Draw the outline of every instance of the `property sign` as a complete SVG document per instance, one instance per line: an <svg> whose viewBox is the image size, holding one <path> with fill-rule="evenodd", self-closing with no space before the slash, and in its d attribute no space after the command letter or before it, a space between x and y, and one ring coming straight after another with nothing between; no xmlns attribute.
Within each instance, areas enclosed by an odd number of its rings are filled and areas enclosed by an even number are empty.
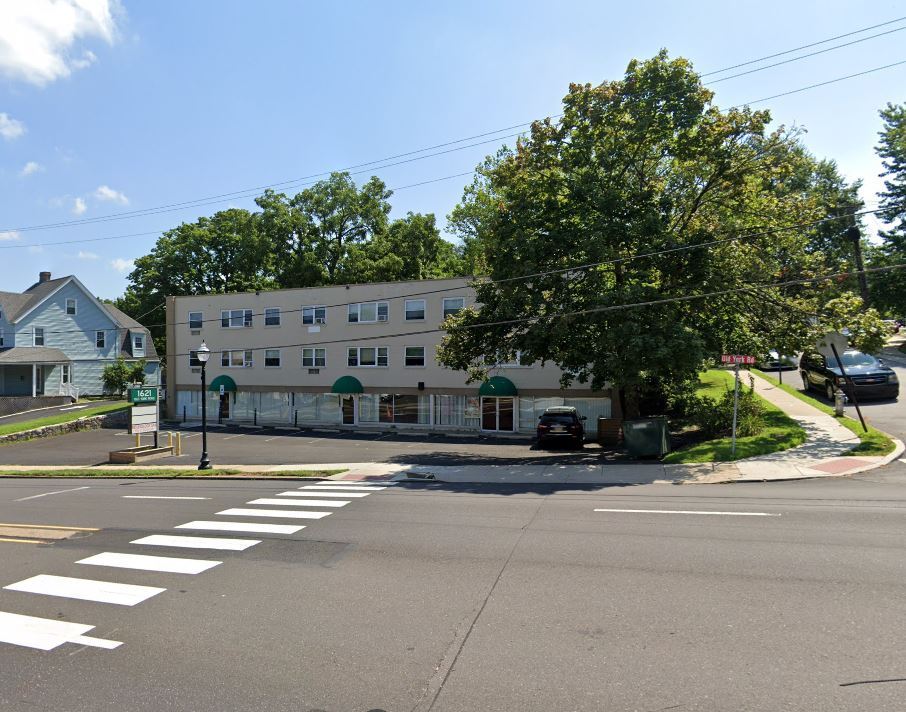
<svg viewBox="0 0 906 712"><path fill-rule="evenodd" d="M128 390L128 402L135 404L157 403L158 399L158 387L135 387Z"/></svg>
<svg viewBox="0 0 906 712"><path fill-rule="evenodd" d="M721 362L725 364L755 364L756 360L754 356L744 355L739 355L723 354L721 357Z"/></svg>
<svg viewBox="0 0 906 712"><path fill-rule="evenodd" d="M155 432L159 430L159 407L156 401L149 405L134 405L130 410L130 434L149 432Z"/></svg>

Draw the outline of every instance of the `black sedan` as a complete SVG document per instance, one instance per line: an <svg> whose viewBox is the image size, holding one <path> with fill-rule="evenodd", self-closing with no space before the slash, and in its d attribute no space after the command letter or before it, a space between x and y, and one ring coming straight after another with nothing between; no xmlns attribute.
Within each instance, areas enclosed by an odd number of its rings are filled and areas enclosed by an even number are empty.
<svg viewBox="0 0 906 712"><path fill-rule="evenodd" d="M539 417L537 432L538 445L542 446L552 441L569 441L579 448L583 446L585 433L584 426L585 416L580 416L574 407L559 406L547 408Z"/></svg>
<svg viewBox="0 0 906 712"><path fill-rule="evenodd" d="M820 354L805 352L800 361L799 370L806 390L820 390L829 400L833 400L836 389L840 388L848 398L853 399L853 385L858 400L875 398L884 399L897 399L899 392L899 382L895 372L872 355L853 350L846 350L841 356L843 367L852 384L844 380L840 366L835 357L825 357Z"/></svg>

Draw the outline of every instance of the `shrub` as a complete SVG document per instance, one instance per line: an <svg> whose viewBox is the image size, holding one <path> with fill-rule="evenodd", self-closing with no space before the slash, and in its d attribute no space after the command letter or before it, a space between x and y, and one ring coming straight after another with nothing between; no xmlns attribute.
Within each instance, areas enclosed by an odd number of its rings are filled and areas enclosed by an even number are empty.
<svg viewBox="0 0 906 712"><path fill-rule="evenodd" d="M715 437L729 433L732 429L734 402L734 392L728 389L717 402L707 397L695 396L685 402L692 420L708 437ZM749 385L749 389L740 387L737 418L737 436L742 437L757 435L765 426L764 416L765 412L764 405Z"/></svg>

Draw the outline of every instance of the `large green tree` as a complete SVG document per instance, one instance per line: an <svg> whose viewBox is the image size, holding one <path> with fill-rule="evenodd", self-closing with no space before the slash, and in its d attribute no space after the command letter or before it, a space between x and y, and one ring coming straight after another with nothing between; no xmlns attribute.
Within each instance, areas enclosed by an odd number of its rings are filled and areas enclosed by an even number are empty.
<svg viewBox="0 0 906 712"><path fill-rule="evenodd" d="M616 385L626 415L636 413L639 387L653 379L682 382L696 375L705 359L723 351L761 354L778 343L804 339L817 308L807 289L775 288L772 284L821 273L825 258L811 248L807 229L781 229L826 217L823 204L807 178L813 171L794 131L769 130L769 112L737 107L721 112L686 60L669 58L664 51L649 61L631 61L623 80L570 87L560 119L534 122L527 138L478 167L480 176L450 218L460 235L479 242L488 280L475 284L481 311L466 310L453 320L439 353L444 364L484 376L487 363L506 361L517 350L532 361L553 362L565 370L564 381L590 382L592 388ZM701 296L732 289L724 296Z"/></svg>

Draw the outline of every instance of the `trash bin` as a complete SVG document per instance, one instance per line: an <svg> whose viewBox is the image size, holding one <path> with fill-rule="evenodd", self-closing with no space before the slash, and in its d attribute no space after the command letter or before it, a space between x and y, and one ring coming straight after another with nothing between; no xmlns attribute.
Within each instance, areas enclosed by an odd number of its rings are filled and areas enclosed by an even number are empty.
<svg viewBox="0 0 906 712"><path fill-rule="evenodd" d="M623 438L627 453L633 457L662 456L670 452L670 444L667 417L650 417L623 421Z"/></svg>
<svg viewBox="0 0 906 712"><path fill-rule="evenodd" d="M597 424L597 440L600 445L605 446L615 446L619 444L622 421L618 418L611 418L599 417Z"/></svg>

